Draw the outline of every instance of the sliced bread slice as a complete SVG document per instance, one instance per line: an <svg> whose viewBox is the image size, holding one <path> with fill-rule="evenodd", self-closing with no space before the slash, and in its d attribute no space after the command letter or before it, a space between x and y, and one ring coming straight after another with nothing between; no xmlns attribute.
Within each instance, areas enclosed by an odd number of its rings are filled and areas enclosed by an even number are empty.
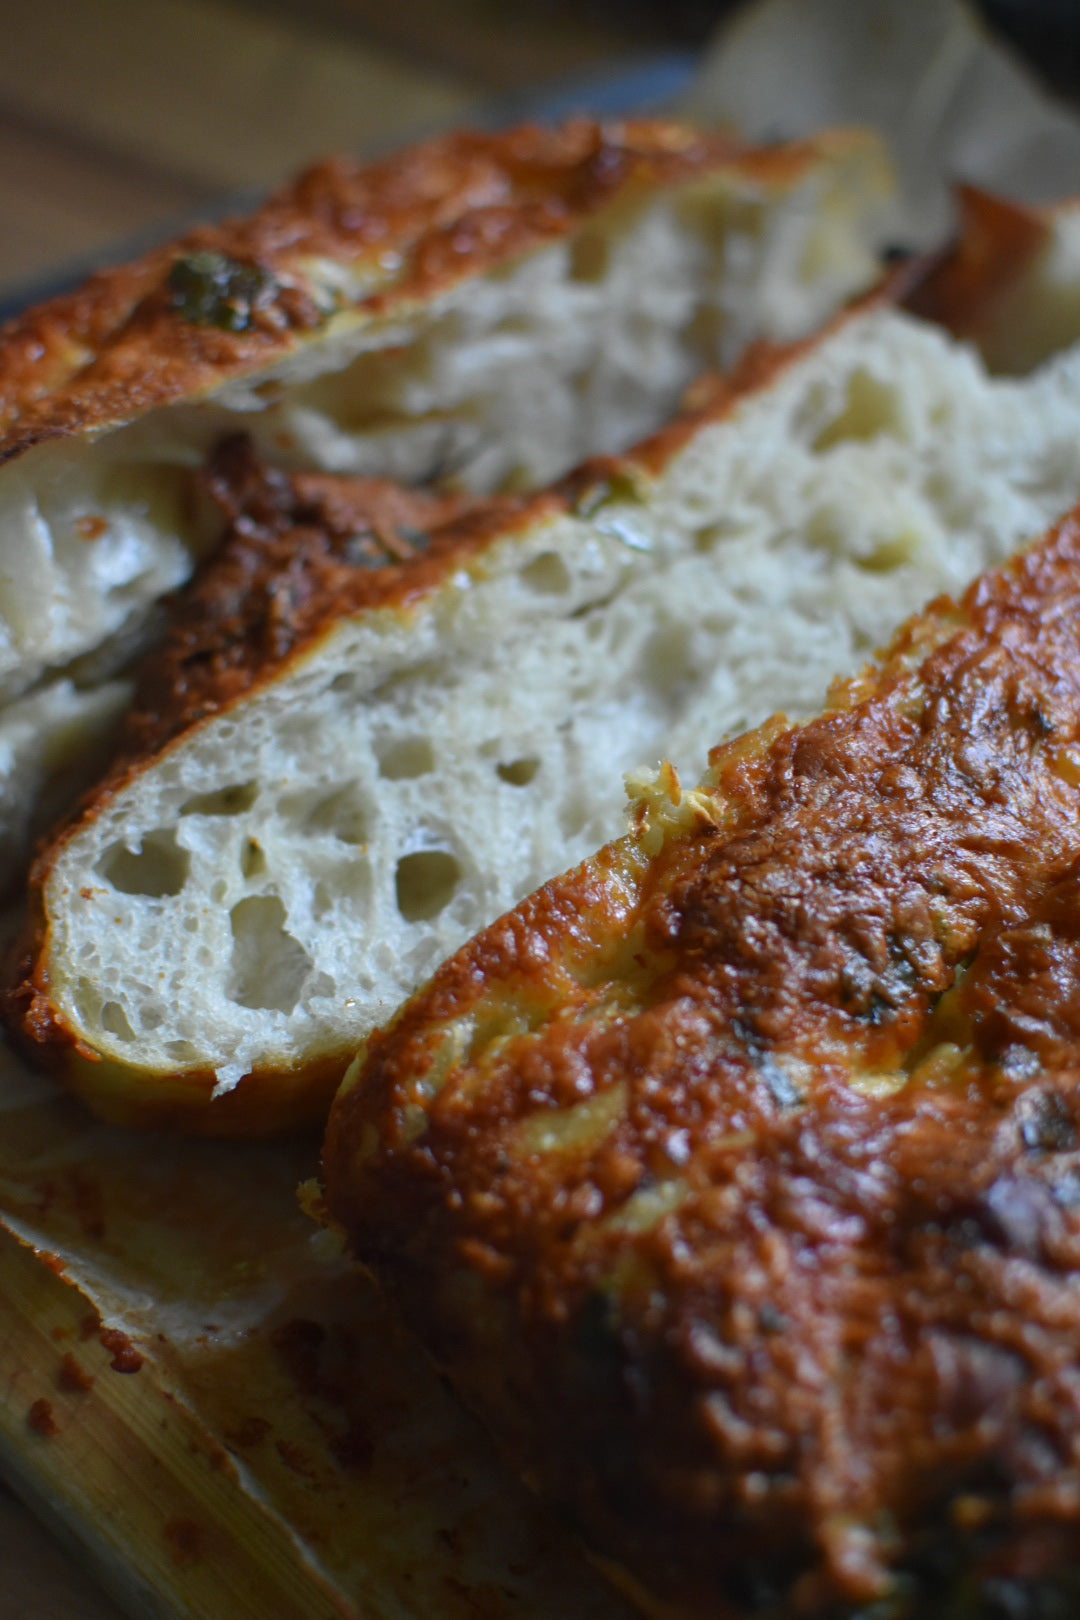
<svg viewBox="0 0 1080 1620"><path fill-rule="evenodd" d="M270 460L425 482L451 478L474 490L547 481L590 453L624 448L661 423L698 367L728 361L752 335L803 333L874 277L889 178L874 138L844 133L769 151L746 151L729 139L658 121L608 125L579 121L557 129L446 136L369 167L338 160L312 170L250 217L200 229L22 316L0 331L0 696L12 696L118 633L132 634L156 597L179 584L212 539L189 496L189 474L219 438L245 425Z"/></svg>
<svg viewBox="0 0 1080 1620"><path fill-rule="evenodd" d="M34 877L34 939L10 1007L18 1027L96 1109L112 1118L226 1131L266 1131L320 1109L348 1054L450 950L533 888L619 831L622 772L666 756L693 779L711 742L781 707L796 717L813 712L834 673L853 670L919 604L1007 555L1073 502L1080 485L1080 350L1065 353L1025 380L989 376L975 352L879 299L845 315L817 340L748 368L723 401L622 459L591 467L548 494L497 506L439 529L417 557L378 568L323 523L290 541L298 566L263 578L244 560L217 622L211 589L185 626L166 692L153 687L134 758L42 855ZM255 585L247 620L234 606Z"/></svg>

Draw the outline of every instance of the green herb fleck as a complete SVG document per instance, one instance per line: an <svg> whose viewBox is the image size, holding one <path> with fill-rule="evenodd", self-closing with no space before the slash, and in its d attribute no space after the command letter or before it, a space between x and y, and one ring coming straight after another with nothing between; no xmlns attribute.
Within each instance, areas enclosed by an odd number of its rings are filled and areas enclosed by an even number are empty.
<svg viewBox="0 0 1080 1620"><path fill-rule="evenodd" d="M215 251L199 251L176 260L169 271L168 286L173 306L184 320L193 325L214 327L224 331L239 332L250 329L256 311L267 304L276 293L276 284L272 276L258 264L240 262Z"/></svg>

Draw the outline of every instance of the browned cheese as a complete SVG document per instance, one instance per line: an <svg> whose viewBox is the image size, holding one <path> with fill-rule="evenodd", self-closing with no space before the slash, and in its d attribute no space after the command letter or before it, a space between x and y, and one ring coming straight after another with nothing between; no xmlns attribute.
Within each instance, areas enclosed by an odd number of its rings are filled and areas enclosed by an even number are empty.
<svg viewBox="0 0 1080 1620"><path fill-rule="evenodd" d="M631 835L540 891L458 953L379 1036L335 1103L324 1153L328 1209L517 1466L571 1515L595 1550L679 1615L871 1613L875 1616L1075 1613L1080 1489L1080 510L1023 557L909 623L877 665L837 690L827 714L796 729L776 722L714 750L708 788L643 804Z"/></svg>

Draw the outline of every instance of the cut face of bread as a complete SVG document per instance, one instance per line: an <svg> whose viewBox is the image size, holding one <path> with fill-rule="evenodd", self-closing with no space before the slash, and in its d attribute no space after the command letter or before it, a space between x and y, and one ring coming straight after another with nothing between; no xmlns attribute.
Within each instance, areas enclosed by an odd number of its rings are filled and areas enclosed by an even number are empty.
<svg viewBox="0 0 1080 1620"><path fill-rule="evenodd" d="M0 694L14 695L118 633L131 634L155 598L180 584L212 537L191 497L189 474L218 439L243 425L271 461L484 490L543 483L590 453L624 448L664 420L699 367L729 361L752 336L801 334L873 278L888 181L880 150L870 137L839 135L770 152L743 153L730 141L655 122L611 127L579 122L558 130L450 136L369 168L342 162L315 169L250 219L202 230L16 320L0 340Z"/></svg>
<svg viewBox="0 0 1080 1620"><path fill-rule="evenodd" d="M779 707L794 717L814 712L835 672L854 670L918 604L1007 556L1071 503L1080 485L1080 352L1065 353L1026 380L989 377L975 354L925 323L878 303L846 316L697 420L683 423L624 460L588 469L558 491L450 523L412 560L372 570L369 555L327 574L322 605L306 564L258 601L239 674L235 640L186 641L174 668L179 732L157 692L143 738L158 736L158 751L122 770L40 861L35 879L39 914L32 958L14 1003L19 1023L97 1109L121 1119L181 1120L198 1129L265 1130L318 1105L343 1056L458 944L543 881L620 830L622 772L667 757L692 780L716 736L743 730Z"/></svg>
<svg viewBox="0 0 1080 1620"><path fill-rule="evenodd" d="M0 707L0 893L24 872L20 862L35 827L68 806L75 795L99 775L109 759L108 742L114 738L133 694L133 682L123 679L108 680L83 688L68 679L59 678L43 684L29 694Z"/></svg>
<svg viewBox="0 0 1080 1620"><path fill-rule="evenodd" d="M643 785L631 834L544 888L467 945L368 1047L334 1103L323 1154L327 1208L506 1453L661 1614L704 1620L753 1615L849 1616L1071 1613L1077 1588L1080 1503L1076 1488L1080 1086L1080 509L1027 555L914 619L881 662L838 690L827 714L791 730L776 722L716 749L700 787L683 793L669 767Z"/></svg>

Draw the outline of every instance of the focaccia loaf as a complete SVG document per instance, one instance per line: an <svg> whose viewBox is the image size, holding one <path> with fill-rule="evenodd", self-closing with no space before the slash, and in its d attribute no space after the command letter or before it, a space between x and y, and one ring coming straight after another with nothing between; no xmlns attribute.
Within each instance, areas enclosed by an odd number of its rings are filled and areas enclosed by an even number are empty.
<svg viewBox="0 0 1080 1620"><path fill-rule="evenodd" d="M838 689L825 715L790 730L781 718L714 751L704 780L685 793L668 765L639 785L632 833L542 889L451 958L357 1061L333 1107L323 1157L328 1212L525 1476L550 1495L649 1613L685 1619L1071 1615L1080 1589L1080 1382L1080 817L1080 508L1028 554L912 620L879 664Z"/></svg>
<svg viewBox="0 0 1080 1620"><path fill-rule="evenodd" d="M270 460L424 482L450 477L475 490L546 481L590 453L622 448L662 422L697 369L733 356L752 334L803 332L873 276L885 169L871 138L841 135L762 153L662 122L604 126L583 121L555 130L448 136L369 167L342 161L315 168L249 218L203 228L14 321L0 335L0 692L13 693L128 627L158 594L179 584L209 537L189 499L187 473L224 434L245 425Z"/></svg>
<svg viewBox="0 0 1080 1620"><path fill-rule="evenodd" d="M853 670L928 595L961 585L1068 509L1080 487L1080 352L1067 352L1027 379L991 378L972 351L876 298L797 349L756 359L721 400L625 458L588 467L552 492L497 504L411 539L417 555L381 566L294 483L275 495L256 480L229 554L232 585L219 590L212 568L148 689L133 757L42 855L34 876L33 942L10 1006L18 1028L93 1106L110 1117L212 1130L265 1131L318 1110L355 1044L461 942L541 882L620 830L622 772L667 756L692 780L717 734L740 731L780 705L795 716L813 713L834 673ZM294 555L295 566L259 571L264 543Z"/></svg>
<svg viewBox="0 0 1080 1620"><path fill-rule="evenodd" d="M753 335L793 336L809 329L876 274L877 249L887 229L888 168L874 138L853 132L762 152L661 121L602 125L583 120L556 129L449 135L370 166L339 160L316 167L250 217L195 231L16 319L0 332L0 887L15 873L42 792L57 784L52 756L91 751L125 697L119 688L104 702L97 690L148 637L155 599L180 584L221 532L192 493L191 475L217 440L244 426L269 462L481 489L542 483L591 453L621 450L664 420L699 367L729 362ZM10 706L29 692L31 711Z"/></svg>

